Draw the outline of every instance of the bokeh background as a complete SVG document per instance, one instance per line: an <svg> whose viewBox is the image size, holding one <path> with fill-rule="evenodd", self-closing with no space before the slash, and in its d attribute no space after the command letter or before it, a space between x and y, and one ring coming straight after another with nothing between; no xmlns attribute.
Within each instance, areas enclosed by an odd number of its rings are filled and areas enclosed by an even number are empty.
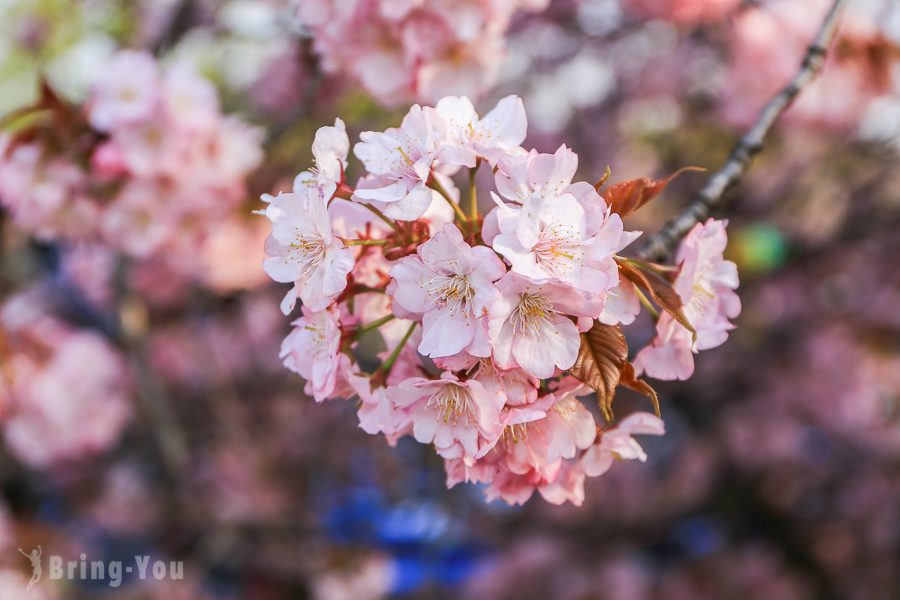
<svg viewBox="0 0 900 600"><path fill-rule="evenodd" d="M66 102L78 108L118 47L147 48L165 64L188 60L217 86L223 110L259 127L262 155L231 210L189 249L170 246L135 260L102 243L38 235L12 217L8 188L0 217L0 429L0 599L38 598L374 600L384 598L619 600L653 599L888 600L900 597L900 18L900 6L894 0L852 0L824 75L784 117L747 176L717 216L730 219L729 257L739 264L744 310L727 345L699 355L693 379L659 386L668 435L643 441L649 461L616 465L605 477L589 480L584 507L550 506L538 498L519 508L487 503L472 485L445 490L443 466L424 446L401 442L395 450L358 429L353 403L315 404L277 358L288 324L277 309L284 288L268 281L260 266L266 228L258 195L288 188L293 175L308 165L313 131L341 116L352 133L395 125L411 99L384 101L353 76L324 68L311 33L297 18L297 2L274 0L1 0L0 5L0 115L38 101L42 79ZM510 92L523 96L530 121L528 145L549 152L564 142L581 155L580 177L597 180L609 164L613 181L696 165L715 170L764 102L790 78L830 2L815 0L554 0L544 9L517 12L509 23L495 84L478 98L482 110ZM41 545L47 554L117 560L141 554L185 563L185 581L127 581L116 590L101 582L43 581L26 597L29 564L15 549ZM705 176L692 173L679 179L632 225L652 232L686 204ZM623 393L620 412L639 402ZM652 338L650 321L633 335Z"/></svg>

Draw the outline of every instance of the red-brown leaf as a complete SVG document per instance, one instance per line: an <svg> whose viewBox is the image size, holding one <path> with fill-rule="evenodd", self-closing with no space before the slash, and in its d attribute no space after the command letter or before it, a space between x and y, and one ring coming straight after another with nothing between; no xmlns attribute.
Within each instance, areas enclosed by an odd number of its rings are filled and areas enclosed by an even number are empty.
<svg viewBox="0 0 900 600"><path fill-rule="evenodd" d="M657 196L666 188L668 184L682 173L691 171L698 172L706 170L699 167L684 167L667 177L657 180L645 177L619 182L600 192L601 195L611 208L612 212L616 213L623 217L637 210Z"/></svg>
<svg viewBox="0 0 900 600"><path fill-rule="evenodd" d="M694 327L689 321L683 311L683 303L670 281L653 272L642 270L631 262L621 259L616 259L620 274L633 283L655 303L671 315L682 325L692 333L696 334Z"/></svg>
<svg viewBox="0 0 900 600"><path fill-rule="evenodd" d="M622 386L644 395L648 397L652 403L657 416L661 416L659 400L656 391L645 381L636 377L634 367L630 362L626 362L623 366L619 383Z"/></svg>
<svg viewBox="0 0 900 600"><path fill-rule="evenodd" d="M581 344L575 364L569 372L572 376L594 389L597 393L599 406L605 418L610 421L613 419L612 404L623 367L627 362L628 349L626 340L620 326L609 326L595 321L593 327L581 336Z"/></svg>

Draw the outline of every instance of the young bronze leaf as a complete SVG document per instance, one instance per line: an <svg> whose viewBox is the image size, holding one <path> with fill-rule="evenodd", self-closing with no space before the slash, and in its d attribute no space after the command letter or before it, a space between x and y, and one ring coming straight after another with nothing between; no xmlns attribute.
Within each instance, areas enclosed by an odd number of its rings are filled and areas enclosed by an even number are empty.
<svg viewBox="0 0 900 600"><path fill-rule="evenodd" d="M650 399L652 403L657 416L661 416L659 400L657 394L653 388L645 381L636 377L634 367L630 362L626 362L623 366L620 381L620 385L646 396Z"/></svg>
<svg viewBox="0 0 900 600"><path fill-rule="evenodd" d="M692 171L704 171L705 169L698 167L685 167L662 179L656 180L646 177L623 181L615 184L600 192L601 195L614 212L623 217L635 211L657 196L666 188L668 184L682 173Z"/></svg>
<svg viewBox="0 0 900 600"><path fill-rule="evenodd" d="M640 269L630 262L617 258L616 261L619 267L620 274L632 282L661 308L673 316L676 320L693 334L696 335L696 331L685 315L683 309L683 303L670 281L657 274Z"/></svg>
<svg viewBox="0 0 900 600"><path fill-rule="evenodd" d="M604 417L611 421L613 417L612 403L622 370L627 361L627 343L620 326L609 326L595 321L591 329L581 335L581 344L575 364L570 371L572 376L597 391L599 405Z"/></svg>

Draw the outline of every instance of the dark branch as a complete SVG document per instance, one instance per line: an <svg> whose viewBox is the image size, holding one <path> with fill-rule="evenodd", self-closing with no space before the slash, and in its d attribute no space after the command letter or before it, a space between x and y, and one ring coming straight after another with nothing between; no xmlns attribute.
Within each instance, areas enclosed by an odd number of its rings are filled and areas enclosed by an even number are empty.
<svg viewBox="0 0 900 600"><path fill-rule="evenodd" d="M753 158L762 148L766 137L776 121L782 115L795 99L814 79L822 69L828 49L835 37L841 15L847 0L835 0L827 14L817 35L806 51L799 70L791 81L765 105L754 124L738 142L724 166L710 177L685 210L675 218L667 223L658 233L650 237L638 253L639 258L646 260L664 260L693 226L709 217L712 211L720 205L726 191L739 182Z"/></svg>

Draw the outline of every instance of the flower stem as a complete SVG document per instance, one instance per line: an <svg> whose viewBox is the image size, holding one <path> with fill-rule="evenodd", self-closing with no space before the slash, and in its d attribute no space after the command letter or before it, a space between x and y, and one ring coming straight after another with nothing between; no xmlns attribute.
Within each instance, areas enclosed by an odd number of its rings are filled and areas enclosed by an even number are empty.
<svg viewBox="0 0 900 600"><path fill-rule="evenodd" d="M388 240L380 239L355 239L353 240L344 240L345 246L381 246L386 245Z"/></svg>
<svg viewBox="0 0 900 600"><path fill-rule="evenodd" d="M477 188L476 185L476 174L481 160L474 167L469 170L469 192L470 190L469 207L470 218L473 222L477 222L478 216Z"/></svg>
<svg viewBox="0 0 900 600"><path fill-rule="evenodd" d="M358 339L358 338L367 333L378 328L394 319L396 315L390 314L359 327L354 333L354 337Z"/></svg>
<svg viewBox="0 0 900 600"><path fill-rule="evenodd" d="M659 312L652 304L645 294L636 286L633 287L637 295L640 302L654 318L658 320L660 316Z"/></svg>
<svg viewBox="0 0 900 600"><path fill-rule="evenodd" d="M452 198L443 186L436 179L432 179L428 186L439 193L450 205L453 209L457 217L462 223L466 223L468 219L459 206Z"/></svg>
<svg viewBox="0 0 900 600"><path fill-rule="evenodd" d="M381 365L378 370L382 372L382 376L385 381L397 359L411 336L417 325L417 322L413 322L408 329L404 336L400 341L387 359Z"/></svg>
<svg viewBox="0 0 900 600"><path fill-rule="evenodd" d="M393 229L396 230L398 229L397 224L393 220L388 217L381 211L369 203L360 203L378 217Z"/></svg>

